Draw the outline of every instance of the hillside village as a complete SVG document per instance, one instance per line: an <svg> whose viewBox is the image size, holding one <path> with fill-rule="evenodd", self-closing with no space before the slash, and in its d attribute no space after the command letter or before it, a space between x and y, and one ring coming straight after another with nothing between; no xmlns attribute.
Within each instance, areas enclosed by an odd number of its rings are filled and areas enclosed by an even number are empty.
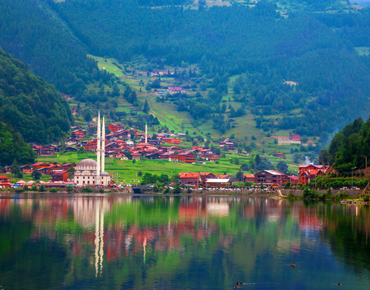
<svg viewBox="0 0 370 290"><path fill-rule="evenodd" d="M143 132L133 128L128 129L117 123L112 123L107 126L109 133L105 137L105 158L135 162L141 160L159 160L182 164L204 164L211 163L218 164L221 156L226 153L235 153L245 156L250 156L250 152L237 150L233 141L228 139L223 140L216 145L207 143L201 146L197 145L191 146L186 142L187 134L181 133L154 133L148 134L147 129ZM279 172L278 170L261 170L251 174L243 173L240 169L236 176L226 172L222 174L215 174L211 172L180 172L174 182L167 175L165 179L169 185L179 184L183 186L195 188L214 188L249 187L279 187L288 185L305 185L317 177L326 173L328 166L314 165L300 165L298 175ZM77 186L73 182L73 174L77 165L73 162L66 163L52 162L38 162L34 164L21 164L19 170L24 174L33 174L36 170L42 175L50 176L48 182L25 181L21 180L12 183L6 175L0 177L0 187L7 188L11 187L38 186L42 184L49 188L64 188L68 186ZM97 140L95 136L96 128L95 124L89 124L85 130L80 126L72 126L71 135L63 144L44 145L36 143L29 143L39 158L56 156L70 152L84 153L89 152L93 153L97 152ZM292 136L278 139L287 142L300 143L300 136L294 133ZM109 176L111 180L108 188L125 185L117 181L113 173ZM286 154L281 152L272 155L282 160L286 159ZM153 183L151 176L146 173L146 179L142 183ZM13 173L12 166L4 167L5 173Z"/></svg>

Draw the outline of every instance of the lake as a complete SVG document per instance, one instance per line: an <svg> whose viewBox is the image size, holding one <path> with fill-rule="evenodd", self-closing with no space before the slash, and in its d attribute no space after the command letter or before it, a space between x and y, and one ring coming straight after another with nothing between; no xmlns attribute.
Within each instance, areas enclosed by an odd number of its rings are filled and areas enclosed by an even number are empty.
<svg viewBox="0 0 370 290"><path fill-rule="evenodd" d="M0 289L211 289L233 289L237 281L244 282L239 289L334 289L341 283L340 289L370 289L370 212L368 207L343 205L335 202L314 202L278 200L270 198L240 196L224 197L179 196L175 197L147 196L110 196L106 197L70 196L49 198L47 194L43 197L16 198L2 194L0 198Z"/></svg>

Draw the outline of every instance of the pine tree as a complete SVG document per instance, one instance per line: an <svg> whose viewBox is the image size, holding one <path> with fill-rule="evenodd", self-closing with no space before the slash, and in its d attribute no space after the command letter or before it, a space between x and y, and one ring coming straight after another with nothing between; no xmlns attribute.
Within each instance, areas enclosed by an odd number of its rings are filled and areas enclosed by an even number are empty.
<svg viewBox="0 0 370 290"><path fill-rule="evenodd" d="M144 107L143 111L148 114L150 110L149 104L148 103L146 99L145 101Z"/></svg>

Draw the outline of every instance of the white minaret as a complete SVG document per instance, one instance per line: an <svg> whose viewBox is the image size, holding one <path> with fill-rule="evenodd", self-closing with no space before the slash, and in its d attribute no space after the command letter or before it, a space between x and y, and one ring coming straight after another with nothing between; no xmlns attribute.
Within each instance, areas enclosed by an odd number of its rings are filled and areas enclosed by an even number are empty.
<svg viewBox="0 0 370 290"><path fill-rule="evenodd" d="M148 141L147 136L147 123L146 121L145 128L145 143L149 142Z"/></svg>
<svg viewBox="0 0 370 290"><path fill-rule="evenodd" d="M96 184L100 186L101 185L100 178L100 161L101 147L100 149L101 144L101 140L100 123L100 110L98 113L98 117L97 134L97 169Z"/></svg>
<svg viewBox="0 0 370 290"><path fill-rule="evenodd" d="M101 162L102 170L100 171L105 172L105 122L104 117L103 115L102 131L102 160Z"/></svg>

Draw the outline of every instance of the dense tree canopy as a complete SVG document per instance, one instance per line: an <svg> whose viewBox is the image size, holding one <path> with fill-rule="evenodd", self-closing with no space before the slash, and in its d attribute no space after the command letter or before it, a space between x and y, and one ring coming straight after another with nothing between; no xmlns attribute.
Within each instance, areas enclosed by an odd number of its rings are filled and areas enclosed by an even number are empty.
<svg viewBox="0 0 370 290"><path fill-rule="evenodd" d="M43 0L19 0L15 1L0 1L0 26L1 30L0 37L0 46L17 58L27 64L32 71L57 87L62 93L74 95L82 94L89 82L102 80L105 82L111 78L110 74L99 70L95 61L87 56L85 48L82 42L74 35L57 15L53 12L51 6L53 1L48 2Z"/></svg>
<svg viewBox="0 0 370 290"><path fill-rule="evenodd" d="M194 118L214 119L214 129L227 130L227 124L220 115L220 104L223 95L228 93L227 84L230 76L238 75L234 87L234 99L251 108L251 113L261 116L259 127L265 131L280 129L295 129L297 133L310 136L332 131L344 125L355 117L364 114L364 109L370 89L369 74L370 60L368 56L358 54L355 47L360 46L369 46L369 11L365 9L357 13L320 14L308 12L289 13L289 17L280 16L275 5L261 0L255 8L239 5L228 7L213 7L209 9L195 10L172 6L167 8L158 9L142 6L135 0L120 1L116 0L76 0L54 5L58 14L84 42L92 53L101 56L108 55L116 58L121 62L126 61L137 55L145 55L149 61L158 65L182 66L186 63L197 63L202 73L210 82L200 81L199 86L211 89L208 99L183 98L178 101L179 111L189 110ZM244 108L238 111L234 108L229 111L229 117L240 117L247 113ZM318 9L322 1L309 1L308 5ZM283 84L287 81L293 81L296 85ZM272 118L273 115L282 115L282 118ZM330 5L329 1L325 1L325 5Z"/></svg>
<svg viewBox="0 0 370 290"><path fill-rule="evenodd" d="M334 166L340 173L349 172L354 168L363 169L366 165L366 157L370 164L370 118L365 124L361 118L357 118L354 122L349 124L336 134L328 147L323 149L320 153L320 159L321 163L329 164Z"/></svg>
<svg viewBox="0 0 370 290"><path fill-rule="evenodd" d="M0 166L10 166L15 159L18 164L22 164L33 163L36 157L36 155L32 149L31 146L24 142L22 135L18 131L14 130L11 125L0 122Z"/></svg>
<svg viewBox="0 0 370 290"><path fill-rule="evenodd" d="M39 77L35 76L23 63L13 58L0 47L0 121L11 124L16 130L18 130L27 142L40 142L44 143L50 141L55 140L63 136L69 131L72 120L72 115L67 103L56 90L54 86L49 84Z"/></svg>

